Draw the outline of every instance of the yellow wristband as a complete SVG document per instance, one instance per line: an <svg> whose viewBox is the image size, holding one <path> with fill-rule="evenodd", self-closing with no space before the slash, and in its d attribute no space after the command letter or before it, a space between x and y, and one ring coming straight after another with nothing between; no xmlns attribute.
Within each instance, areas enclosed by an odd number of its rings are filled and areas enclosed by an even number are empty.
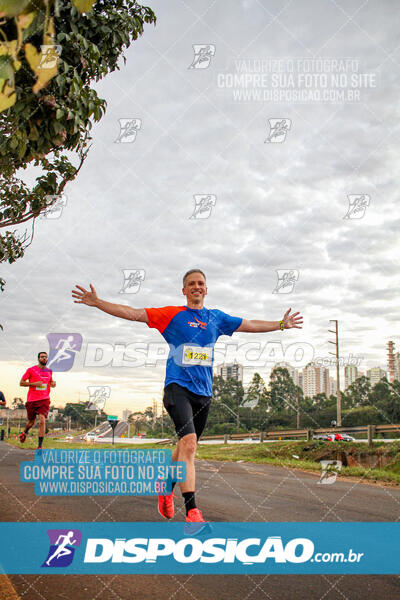
<svg viewBox="0 0 400 600"><path fill-rule="evenodd" d="M281 331L282 330L283 331L285 329L284 325L284 321L280 321L279 323Z"/></svg>

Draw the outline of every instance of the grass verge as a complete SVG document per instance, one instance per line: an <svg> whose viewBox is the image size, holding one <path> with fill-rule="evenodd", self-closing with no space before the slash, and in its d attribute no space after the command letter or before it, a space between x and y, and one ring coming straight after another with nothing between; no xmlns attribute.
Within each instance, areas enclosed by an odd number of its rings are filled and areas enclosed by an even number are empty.
<svg viewBox="0 0 400 600"><path fill-rule="evenodd" d="M381 481L400 486L400 442L388 443L378 442L371 448L366 444L348 444L317 441L303 442L291 442L267 444L203 445L198 447L197 458L209 460L236 462L241 461L259 464L269 464L286 468L294 468L321 473L320 460L341 460L343 465L339 476L362 478L362 479L375 482Z"/></svg>

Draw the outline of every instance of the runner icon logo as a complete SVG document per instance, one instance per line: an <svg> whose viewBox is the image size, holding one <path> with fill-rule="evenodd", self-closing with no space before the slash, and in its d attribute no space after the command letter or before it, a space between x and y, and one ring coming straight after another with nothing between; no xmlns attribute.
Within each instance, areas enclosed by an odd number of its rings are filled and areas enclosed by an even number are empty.
<svg viewBox="0 0 400 600"><path fill-rule="evenodd" d="M64 334L60 333L49 333L47 336L50 348L49 353L49 359L47 365L47 367L52 369L55 372L64 372L70 370L74 364L75 354L81 350L82 342L82 336L78 333L68 333Z"/></svg>
<svg viewBox="0 0 400 600"><path fill-rule="evenodd" d="M192 219L207 219L211 214L212 209L216 204L216 195L212 194L194 194L193 197L195 202L195 206L193 212L189 218Z"/></svg>
<svg viewBox="0 0 400 600"><path fill-rule="evenodd" d="M270 129L269 133L267 137L264 141L264 143L283 143L286 139L287 134L291 127L291 119L283 118L281 119L273 118L268 120Z"/></svg>
<svg viewBox="0 0 400 600"><path fill-rule="evenodd" d="M140 289L141 284L145 279L145 269L122 269L123 273L124 279L123 285L119 293L137 293Z"/></svg>
<svg viewBox="0 0 400 600"><path fill-rule="evenodd" d="M194 57L192 62L188 68L191 69L205 69L209 67L212 58L215 54L216 48L214 44L193 44Z"/></svg>
<svg viewBox="0 0 400 600"><path fill-rule="evenodd" d="M360 219L364 217L367 208L370 204L370 196L367 194L351 194L347 196L349 204L347 212L343 218L344 219Z"/></svg>
<svg viewBox="0 0 400 600"><path fill-rule="evenodd" d="M320 478L317 482L317 484L325 484L329 485L334 484L336 480L338 475L341 470L342 466L342 462L339 460L320 460L321 468L321 474Z"/></svg>
<svg viewBox="0 0 400 600"><path fill-rule="evenodd" d="M299 271L296 269L277 269L276 271L278 279L277 285L276 286L272 293L281 293L279 294L291 293L293 290L296 282L299 278Z"/></svg>
<svg viewBox="0 0 400 600"><path fill-rule="evenodd" d="M118 118L120 129L118 136L114 143L133 143L136 139L137 133L141 128L142 124L142 120L139 118L123 118L119 119Z"/></svg>
<svg viewBox="0 0 400 600"><path fill-rule="evenodd" d="M86 410L95 410L100 411L104 409L107 400L111 394L111 386L87 386L89 394L89 400L86 406Z"/></svg>
<svg viewBox="0 0 400 600"><path fill-rule="evenodd" d="M48 537L49 535L50 546L48 554L44 562L41 566L44 567L67 567L72 563L74 556L75 548L80 546L82 538L82 534L80 530L56 529L47 530Z"/></svg>

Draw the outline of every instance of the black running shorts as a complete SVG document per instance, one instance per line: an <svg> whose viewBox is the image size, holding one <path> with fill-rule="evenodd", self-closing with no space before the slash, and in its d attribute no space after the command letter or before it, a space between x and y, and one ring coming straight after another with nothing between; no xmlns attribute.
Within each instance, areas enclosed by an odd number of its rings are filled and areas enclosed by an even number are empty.
<svg viewBox="0 0 400 600"><path fill-rule="evenodd" d="M163 404L174 423L177 435L179 439L191 433L196 433L197 439L199 439L205 427L211 401L211 397L205 396L201 396L176 383L171 383L164 388Z"/></svg>

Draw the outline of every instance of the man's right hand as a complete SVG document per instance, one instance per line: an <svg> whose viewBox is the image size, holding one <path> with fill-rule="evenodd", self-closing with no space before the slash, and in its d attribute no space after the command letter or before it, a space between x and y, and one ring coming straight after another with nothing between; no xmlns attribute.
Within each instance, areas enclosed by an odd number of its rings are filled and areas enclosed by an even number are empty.
<svg viewBox="0 0 400 600"><path fill-rule="evenodd" d="M91 291L88 291L84 288L76 284L76 289L73 290L72 293L73 298L75 298L74 303L83 303L89 306L96 306L98 298L97 293L91 283L90 286Z"/></svg>
<svg viewBox="0 0 400 600"><path fill-rule="evenodd" d="M88 305L97 307L100 310L110 315L125 319L132 321L137 321L147 323L149 322L149 318L145 309L136 309L126 305L112 303L98 298L94 287L90 284L91 291L88 291L84 288L76 284L76 288L71 292L75 303L83 303Z"/></svg>

